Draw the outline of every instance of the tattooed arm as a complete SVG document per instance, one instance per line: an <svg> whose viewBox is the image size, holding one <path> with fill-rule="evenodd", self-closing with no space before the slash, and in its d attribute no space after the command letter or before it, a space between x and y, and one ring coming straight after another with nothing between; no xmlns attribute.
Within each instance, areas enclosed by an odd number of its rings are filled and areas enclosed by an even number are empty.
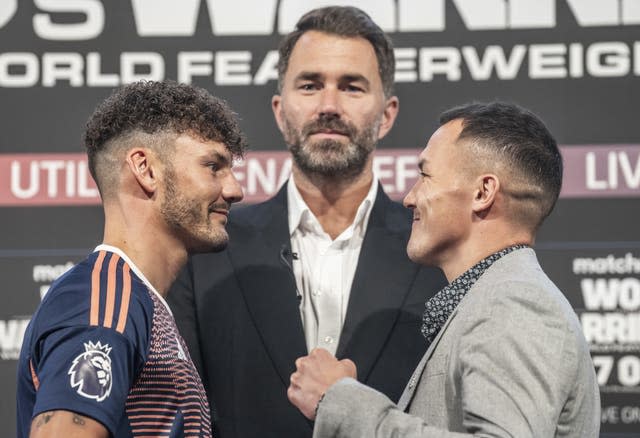
<svg viewBox="0 0 640 438"><path fill-rule="evenodd" d="M73 412L61 410L55 410L42 413L36 416L32 421L31 425L30 438L51 437L67 437L72 438L76 437L103 438L109 438L109 431L100 423L90 418Z"/></svg>

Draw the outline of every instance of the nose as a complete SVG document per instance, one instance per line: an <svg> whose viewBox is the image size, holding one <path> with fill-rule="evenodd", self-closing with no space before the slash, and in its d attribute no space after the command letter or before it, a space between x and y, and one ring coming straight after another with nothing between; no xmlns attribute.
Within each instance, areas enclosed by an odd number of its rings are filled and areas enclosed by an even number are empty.
<svg viewBox="0 0 640 438"><path fill-rule="evenodd" d="M403 201L403 205L407 208L412 209L416 208L415 199L415 194L414 192L418 183L419 182L416 182L411 189L404 198Z"/></svg>
<svg viewBox="0 0 640 438"><path fill-rule="evenodd" d="M340 93L338 89L334 87L324 87L320 93L320 99L318 109L319 116L340 116L342 111L340 101Z"/></svg>
<svg viewBox="0 0 640 438"><path fill-rule="evenodd" d="M226 177L223 182L222 192L222 196L229 204L238 202L242 200L244 195L242 188L235 175L233 171L229 171Z"/></svg>

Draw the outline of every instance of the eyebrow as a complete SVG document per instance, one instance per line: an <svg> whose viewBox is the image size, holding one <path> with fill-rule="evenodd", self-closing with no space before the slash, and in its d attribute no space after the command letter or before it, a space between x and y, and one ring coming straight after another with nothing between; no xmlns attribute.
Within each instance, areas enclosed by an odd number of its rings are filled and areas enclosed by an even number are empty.
<svg viewBox="0 0 640 438"><path fill-rule="evenodd" d="M226 155L224 155L218 152L214 151L207 155L205 158L208 161L216 161L220 164L224 166L231 166L232 160Z"/></svg>
<svg viewBox="0 0 640 438"><path fill-rule="evenodd" d="M339 77L339 82L362 82L368 87L370 86L370 82L364 75L357 73L348 73L343 75ZM315 81L321 80L325 77L322 73L306 71L302 71L296 76L295 81L306 81L304 80Z"/></svg>
<svg viewBox="0 0 640 438"><path fill-rule="evenodd" d="M295 81L302 81L306 80L315 81L319 80L324 76L320 74L321 73L305 71L301 72L296 76Z"/></svg>
<svg viewBox="0 0 640 438"><path fill-rule="evenodd" d="M370 85L370 81L364 76L360 74L345 74L347 75L343 75L340 79L341 81L352 82L363 82L368 88Z"/></svg>

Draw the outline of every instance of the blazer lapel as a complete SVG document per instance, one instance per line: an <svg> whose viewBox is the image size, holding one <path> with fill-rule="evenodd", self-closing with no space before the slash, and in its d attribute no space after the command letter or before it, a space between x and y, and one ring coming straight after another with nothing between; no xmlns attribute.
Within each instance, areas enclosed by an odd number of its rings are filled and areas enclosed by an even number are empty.
<svg viewBox="0 0 640 438"><path fill-rule="evenodd" d="M406 261L406 238L391 227L386 215L387 208L391 202L380 188L370 216L366 234L361 250L357 268L352 285L347 312L336 356L340 357L348 357L356 363L360 380L365 381L399 315L400 309L409 291L411 283L417 273L418 267ZM366 339L361 338L366 334Z"/></svg>
<svg viewBox="0 0 640 438"><path fill-rule="evenodd" d="M456 307L438 333L418 364L403 393L399 400L397 405L400 410L406 411L412 399L421 377L427 362L431 357L439 342L446 330L448 326L458 312L458 307Z"/></svg>
<svg viewBox="0 0 640 438"><path fill-rule="evenodd" d="M246 247L239 251L234 251L230 247L230 257L236 272L241 273L238 277L241 289L248 309L269 355L285 386L289 385L290 376L295 370L295 360L299 357L307 354L296 290L295 278L289 261L288 267L283 258L283 248L290 248L290 240L288 226L286 191L286 184L274 198L265 204L265 210L256 215L255 222L257 230L257 235L246 236L242 243ZM244 238L238 235L239 240Z"/></svg>

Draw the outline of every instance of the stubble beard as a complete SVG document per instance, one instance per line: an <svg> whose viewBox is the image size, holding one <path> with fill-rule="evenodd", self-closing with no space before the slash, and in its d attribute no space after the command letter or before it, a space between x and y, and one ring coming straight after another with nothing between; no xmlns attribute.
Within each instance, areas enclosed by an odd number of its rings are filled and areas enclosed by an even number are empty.
<svg viewBox="0 0 640 438"><path fill-rule="evenodd" d="M360 130L353 124L343 121L335 116L322 116L318 119L307 123L299 130L294 127L286 113L283 113L284 137L296 165L305 175L344 180L351 180L362 173L377 142L377 136L380 123L379 119L367 121L364 128ZM308 136L322 129L329 129L337 131L347 136L349 141L345 143L338 140L328 139L317 141L310 140Z"/></svg>
<svg viewBox="0 0 640 438"><path fill-rule="evenodd" d="M196 200L187 198L184 194L176 189L176 176L173 170L168 168L166 172L167 176L164 185L165 197L162 203L160 212L166 224L184 244L189 254L208 252L217 252L226 248L228 241L228 235L223 225L214 224L209 218L211 211L217 208L230 208L226 203L224 206L215 204L209 206L207 210L203 211L201 206Z"/></svg>

